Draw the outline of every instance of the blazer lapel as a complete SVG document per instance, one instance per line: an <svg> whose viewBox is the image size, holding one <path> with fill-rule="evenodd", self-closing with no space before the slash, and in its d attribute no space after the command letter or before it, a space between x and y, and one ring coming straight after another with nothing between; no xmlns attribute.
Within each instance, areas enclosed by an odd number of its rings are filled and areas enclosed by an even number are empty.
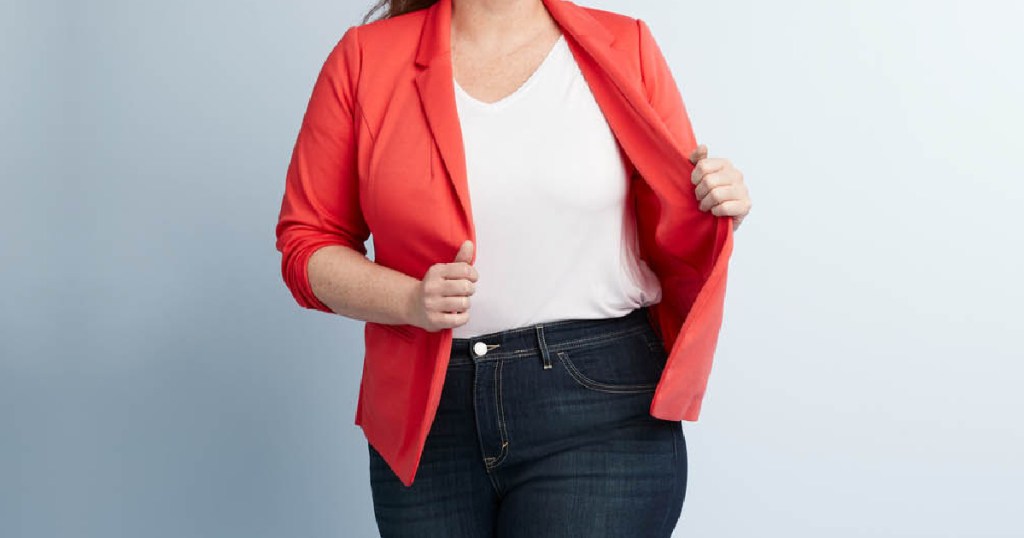
<svg viewBox="0 0 1024 538"><path fill-rule="evenodd" d="M679 146L649 103L638 80L624 72L622 66L637 64L638 58L631 56L629 49L617 47L617 37L583 8L567 0L543 0L549 12L575 45L575 56L596 98L623 147L652 189L664 195L675 196L691 196L682 186L689 186L693 167L689 158ZM638 125L646 136L642 138L621 135L627 132L634 132Z"/></svg>
<svg viewBox="0 0 1024 538"><path fill-rule="evenodd" d="M427 10L415 61L419 69L414 78L424 113L462 210L461 217L472 241L476 241L468 188L465 153L460 124L455 101L451 55L450 33L452 5L450 0L441 0ZM474 248L474 262L477 255Z"/></svg>

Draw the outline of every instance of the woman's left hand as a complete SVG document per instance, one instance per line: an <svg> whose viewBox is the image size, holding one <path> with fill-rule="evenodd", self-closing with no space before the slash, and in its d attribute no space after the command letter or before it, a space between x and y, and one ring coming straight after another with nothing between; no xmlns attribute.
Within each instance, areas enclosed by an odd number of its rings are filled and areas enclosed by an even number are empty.
<svg viewBox="0 0 1024 538"><path fill-rule="evenodd" d="M733 230L736 230L750 210L752 205L747 188L743 181L743 174L726 158L708 158L707 145L700 144L691 155L690 160L695 166L690 179L696 186L696 197L700 202L699 206L701 211L708 211L717 216L734 216Z"/></svg>

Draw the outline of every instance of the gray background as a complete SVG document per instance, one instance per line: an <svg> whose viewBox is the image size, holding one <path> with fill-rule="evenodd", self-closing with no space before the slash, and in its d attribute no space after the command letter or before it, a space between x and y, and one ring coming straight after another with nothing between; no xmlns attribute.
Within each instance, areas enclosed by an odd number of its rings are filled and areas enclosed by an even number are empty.
<svg viewBox="0 0 1024 538"><path fill-rule="evenodd" d="M274 233L286 166L313 80L326 54L348 26L357 23L369 1L245 2L222 0L4 3L0 10L2 139L0 367L0 537L308 537L375 536L364 438L353 422L362 355L361 322L298 309L280 278ZM1022 177L1022 8L1020 2L746 1L688 2L624 0L589 3L647 19L677 76L699 140L744 170L755 208L738 232L719 350L700 422L684 423L691 465L687 499L677 536L712 537L757 536L1023 536L1020 484L1024 481L1021 380Z"/></svg>

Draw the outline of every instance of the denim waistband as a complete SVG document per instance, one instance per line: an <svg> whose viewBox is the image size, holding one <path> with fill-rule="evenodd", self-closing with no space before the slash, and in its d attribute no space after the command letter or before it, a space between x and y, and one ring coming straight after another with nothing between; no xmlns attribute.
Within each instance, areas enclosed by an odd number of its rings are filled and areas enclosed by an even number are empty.
<svg viewBox="0 0 1024 538"><path fill-rule="evenodd" d="M477 362L529 355L542 355L585 345L594 344L652 330L648 306L642 306L621 317L592 319L568 319L541 323L465 338L453 338L451 352L452 363L464 363L468 360Z"/></svg>

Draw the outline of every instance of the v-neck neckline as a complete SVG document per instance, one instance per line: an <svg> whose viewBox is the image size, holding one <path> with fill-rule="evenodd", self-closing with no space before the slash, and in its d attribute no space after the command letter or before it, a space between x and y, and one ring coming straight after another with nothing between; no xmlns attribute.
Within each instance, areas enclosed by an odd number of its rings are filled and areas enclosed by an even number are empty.
<svg viewBox="0 0 1024 538"><path fill-rule="evenodd" d="M565 38L564 34L560 34L557 40L540 63L523 83L509 94L493 102L489 102L483 101L471 95L458 83L453 74L452 79L455 91L468 102L478 108L485 110L494 110L503 108L516 101L533 85L542 73L553 60L556 55L565 44Z"/></svg>

